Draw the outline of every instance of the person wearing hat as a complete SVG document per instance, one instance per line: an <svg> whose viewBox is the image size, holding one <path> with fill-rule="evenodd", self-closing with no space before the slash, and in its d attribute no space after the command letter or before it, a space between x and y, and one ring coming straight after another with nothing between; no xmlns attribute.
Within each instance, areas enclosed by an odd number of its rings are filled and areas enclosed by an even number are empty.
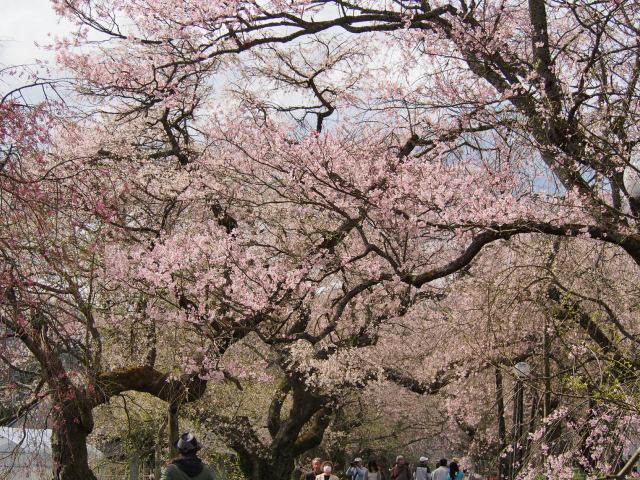
<svg viewBox="0 0 640 480"><path fill-rule="evenodd" d="M405 459L404 455L398 455L396 458L396 462L391 472L391 480L412 480L412 475L408 464Z"/></svg>
<svg viewBox="0 0 640 480"><path fill-rule="evenodd" d="M351 463L349 468L345 472L347 478L351 480L368 480L368 470L362 466L362 458L356 457Z"/></svg>
<svg viewBox="0 0 640 480"><path fill-rule="evenodd" d="M215 480L215 476L212 469L203 463L201 459L197 457L197 453L202 447L192 433L185 433L181 435L176 443L176 448L179 454L178 458L171 461L162 473L161 480Z"/></svg>
<svg viewBox="0 0 640 480"><path fill-rule="evenodd" d="M424 456L420 457L418 465L416 467L414 474L414 480L431 480L431 472L427 462L428 462L428 458Z"/></svg>

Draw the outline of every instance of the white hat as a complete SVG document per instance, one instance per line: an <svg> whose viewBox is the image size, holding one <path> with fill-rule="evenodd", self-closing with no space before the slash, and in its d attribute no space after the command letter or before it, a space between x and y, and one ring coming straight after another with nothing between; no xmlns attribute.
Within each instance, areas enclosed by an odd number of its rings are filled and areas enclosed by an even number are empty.
<svg viewBox="0 0 640 480"><path fill-rule="evenodd" d="M420 457L419 461L422 462L427 462L428 460L428 458L424 456Z"/></svg>
<svg viewBox="0 0 640 480"><path fill-rule="evenodd" d="M362 462L362 458L358 457L357 456L354 460L354 463L361 462Z"/></svg>

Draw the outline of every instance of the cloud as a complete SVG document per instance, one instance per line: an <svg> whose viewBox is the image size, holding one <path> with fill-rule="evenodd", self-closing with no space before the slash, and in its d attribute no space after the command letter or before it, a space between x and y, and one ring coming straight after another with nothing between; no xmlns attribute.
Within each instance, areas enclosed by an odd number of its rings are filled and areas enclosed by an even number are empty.
<svg viewBox="0 0 640 480"><path fill-rule="evenodd" d="M16 65L33 64L37 59L53 61L54 53L43 49L35 44L46 45L50 43L53 37L62 35L70 30L71 26L68 22L59 20L52 8L49 0L0 0L0 9L2 13L0 19L0 65Z"/></svg>

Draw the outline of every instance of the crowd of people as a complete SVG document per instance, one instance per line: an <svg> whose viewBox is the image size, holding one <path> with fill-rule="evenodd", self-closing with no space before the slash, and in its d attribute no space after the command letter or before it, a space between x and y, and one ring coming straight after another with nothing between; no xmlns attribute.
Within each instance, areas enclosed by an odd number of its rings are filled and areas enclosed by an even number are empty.
<svg viewBox="0 0 640 480"><path fill-rule="evenodd" d="M455 461L448 463L446 459L441 459L435 469L431 471L428 458L423 456L415 466L410 465L403 455L396 456L395 465L390 469L372 459L364 465L362 458L358 457L354 459L344 473L346 480L461 480L466 476ZM215 476L212 468L203 463L197 455L202 446L192 434L187 432L180 436L175 445L179 457L168 462L162 473L161 480L215 480ZM302 476L301 480L342 480L334 473L334 465L328 461L323 462L321 458L314 458L311 463L311 470Z"/></svg>
<svg viewBox="0 0 640 480"><path fill-rule="evenodd" d="M449 462L444 458L439 461L436 468L432 471L427 457L420 457L419 462L414 466L408 463L403 455L398 455L396 459L394 466L390 469L372 459L365 465L362 458L358 457L354 459L344 473L346 480L460 480L464 479L464 473L455 461ZM328 460L323 462L321 458L313 458L311 465L311 470L303 475L301 480L340 480L334 471L334 464Z"/></svg>

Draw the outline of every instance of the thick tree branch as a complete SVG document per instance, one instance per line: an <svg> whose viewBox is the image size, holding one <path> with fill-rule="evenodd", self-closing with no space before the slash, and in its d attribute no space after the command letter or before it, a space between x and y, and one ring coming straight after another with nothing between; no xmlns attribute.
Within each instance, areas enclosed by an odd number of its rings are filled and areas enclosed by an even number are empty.
<svg viewBox="0 0 640 480"><path fill-rule="evenodd" d="M145 365L99 373L96 379L95 393L91 399L92 405L96 406L106 402L112 397L129 390L150 394L169 403L178 402L191 402L201 398L206 389L207 381L200 378L199 374L184 375L178 379L174 379L170 373L163 373Z"/></svg>

